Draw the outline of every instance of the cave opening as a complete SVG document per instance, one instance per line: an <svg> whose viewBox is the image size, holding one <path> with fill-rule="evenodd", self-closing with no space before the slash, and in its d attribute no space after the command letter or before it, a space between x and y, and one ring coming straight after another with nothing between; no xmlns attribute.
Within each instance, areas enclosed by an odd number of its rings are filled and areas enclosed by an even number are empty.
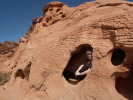
<svg viewBox="0 0 133 100"><path fill-rule="evenodd" d="M123 63L123 61L126 55L124 50L118 48L114 50L112 54L111 61L114 66L117 66Z"/></svg>
<svg viewBox="0 0 133 100"><path fill-rule="evenodd" d="M115 87L118 93L122 94L122 95L130 100L133 100L133 85L132 87L133 83L133 63L132 65L131 63L132 67L128 73L128 76L126 78L122 78L120 77L116 79L116 82ZM125 72L124 74L126 74Z"/></svg>
<svg viewBox="0 0 133 100"><path fill-rule="evenodd" d="M75 51L71 53L71 57L68 63L63 72L64 73L62 73L66 80L68 80L68 78L75 79L76 79L74 74L79 67L80 65L84 63L87 58L86 53L88 50L92 52L93 50L92 46L88 44L83 44L79 46ZM68 72L72 72L73 74L73 75L68 74ZM84 76L83 80L85 78Z"/></svg>
<svg viewBox="0 0 133 100"><path fill-rule="evenodd" d="M15 75L15 77L19 77L23 79L25 78L25 76L22 70L23 69L18 69Z"/></svg>

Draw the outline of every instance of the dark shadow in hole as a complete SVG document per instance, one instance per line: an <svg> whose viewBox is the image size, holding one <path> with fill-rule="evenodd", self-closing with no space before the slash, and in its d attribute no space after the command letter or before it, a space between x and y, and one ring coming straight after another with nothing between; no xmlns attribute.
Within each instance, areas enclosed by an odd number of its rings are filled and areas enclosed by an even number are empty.
<svg viewBox="0 0 133 100"><path fill-rule="evenodd" d="M22 70L23 69L18 69L18 70L15 75L15 77L19 77L23 79L25 78L25 76Z"/></svg>
<svg viewBox="0 0 133 100"><path fill-rule="evenodd" d="M60 8L58 8L57 10L56 8L56 13L60 11Z"/></svg>
<svg viewBox="0 0 133 100"><path fill-rule="evenodd" d="M67 65L62 74L63 74L63 75L68 82L74 85L75 85L86 77L86 75L77 77L75 77L75 73L76 71L79 67L81 65L85 62L87 58L86 53L88 50L92 51L93 50L91 45L87 44L83 44L79 46L76 51L72 52L71 56L72 54L72 56L69 61Z"/></svg>
<svg viewBox="0 0 133 100"><path fill-rule="evenodd" d="M31 64L33 63L29 62L28 64L24 69L25 76L28 81L29 79L30 72L31 68Z"/></svg>
<svg viewBox="0 0 133 100"><path fill-rule="evenodd" d="M133 100L133 68L129 71L129 73L127 77L128 78L117 78L116 81L115 87L119 94L120 93L121 94L129 100ZM133 65L132 63L132 68L133 66Z"/></svg>
<svg viewBox="0 0 133 100"><path fill-rule="evenodd" d="M64 14L60 16L63 18L67 16Z"/></svg>
<svg viewBox="0 0 133 100"><path fill-rule="evenodd" d="M52 11L53 9L54 8L50 8L49 11Z"/></svg>
<svg viewBox="0 0 133 100"><path fill-rule="evenodd" d="M111 61L114 66L116 66L122 64L123 61L126 55L124 50L120 49L115 49L112 54Z"/></svg>

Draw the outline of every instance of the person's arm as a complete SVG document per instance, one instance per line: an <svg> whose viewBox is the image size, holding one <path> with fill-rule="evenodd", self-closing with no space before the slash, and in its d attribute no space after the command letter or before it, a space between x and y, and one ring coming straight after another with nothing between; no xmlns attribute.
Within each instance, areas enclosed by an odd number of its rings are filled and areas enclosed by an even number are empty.
<svg viewBox="0 0 133 100"><path fill-rule="evenodd" d="M80 66L76 72L79 72L80 70L84 65L83 64L81 65Z"/></svg>
<svg viewBox="0 0 133 100"><path fill-rule="evenodd" d="M90 67L89 69L83 72L79 73L79 77L81 75L87 75L91 69Z"/></svg>
<svg viewBox="0 0 133 100"><path fill-rule="evenodd" d="M77 70L75 73L76 78L77 76L78 74L79 76L80 71L79 73L80 69L85 65L82 64Z"/></svg>

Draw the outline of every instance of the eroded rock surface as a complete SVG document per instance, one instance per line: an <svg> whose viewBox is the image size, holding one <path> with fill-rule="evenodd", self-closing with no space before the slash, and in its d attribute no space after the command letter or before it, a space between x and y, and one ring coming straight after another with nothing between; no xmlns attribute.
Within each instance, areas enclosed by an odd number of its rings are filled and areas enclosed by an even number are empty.
<svg viewBox="0 0 133 100"><path fill-rule="evenodd" d="M124 1L118 0L99 0L91 2L87 2L76 7L70 7L60 2L53 2L46 5L43 9L44 16L38 18L34 18L33 24L30 28L26 34L26 38L20 39L20 43L18 48L13 57L9 60L3 61L4 70L11 70L12 73L10 81L4 85L4 89L0 93L0 100L65 100L132 100L133 90L132 86L133 82L133 17L133 2ZM67 81L63 72L65 70L72 70L76 68L77 64L81 64L85 58L84 57L85 53L87 49L91 49L93 52L93 57L92 70L83 80L78 82L74 81Z"/></svg>
<svg viewBox="0 0 133 100"><path fill-rule="evenodd" d="M4 54L11 52L15 52L15 50L13 50L17 48L19 44L15 42L9 41L5 41L4 43L0 43L0 53L1 55Z"/></svg>
<svg viewBox="0 0 133 100"><path fill-rule="evenodd" d="M14 54L16 51L19 45L19 43L11 41L5 41L4 43L0 43L0 70L5 70L5 66L6 68L9 64L10 66L10 60L14 55ZM7 63L8 63L8 64L7 65Z"/></svg>

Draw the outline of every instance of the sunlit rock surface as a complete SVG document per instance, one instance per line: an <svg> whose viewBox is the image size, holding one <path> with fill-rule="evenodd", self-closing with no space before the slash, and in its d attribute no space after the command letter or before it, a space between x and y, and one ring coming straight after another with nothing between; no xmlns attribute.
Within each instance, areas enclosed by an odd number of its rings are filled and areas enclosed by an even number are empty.
<svg viewBox="0 0 133 100"><path fill-rule="evenodd" d="M76 7L70 7L60 2L54 2L50 3L43 7L44 16L39 18L35 18L32 22L33 24L27 32L24 39L20 39L19 47L12 57L8 60L3 61L0 67L7 71L12 72L10 81L5 84L0 91L0 100L133 100L133 86L132 88L133 81L133 2L130 2L118 0L98 0L91 2L87 2ZM91 49L93 53L92 71L81 81L74 81L76 80L67 81L63 71L68 70L75 70L77 65L75 64L82 64L85 59L85 53L87 49Z"/></svg>

